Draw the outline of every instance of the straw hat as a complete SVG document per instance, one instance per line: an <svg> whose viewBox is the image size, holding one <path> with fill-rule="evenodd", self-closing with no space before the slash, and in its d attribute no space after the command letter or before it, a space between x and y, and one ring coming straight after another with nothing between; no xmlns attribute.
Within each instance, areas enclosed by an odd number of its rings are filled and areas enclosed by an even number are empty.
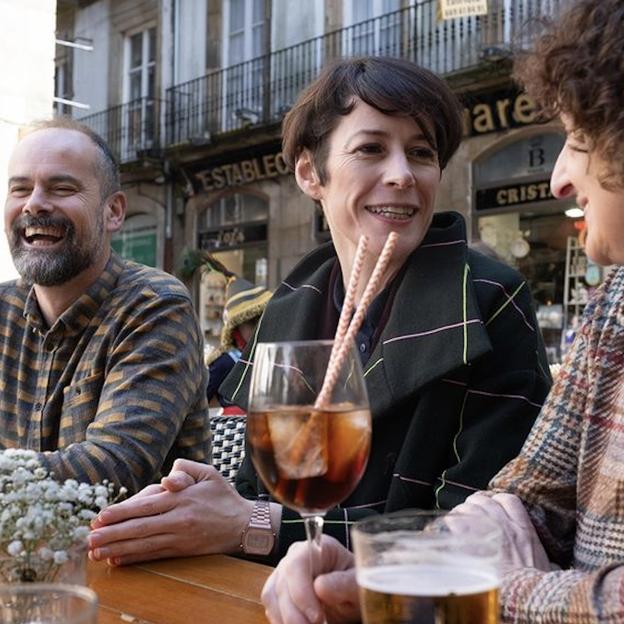
<svg viewBox="0 0 624 624"><path fill-rule="evenodd" d="M223 351L228 350L234 346L232 331L239 325L260 316L272 295L270 291L261 286L256 286L241 277L229 276L226 288L226 298L223 315L224 324L222 328L220 346Z"/></svg>
<svg viewBox="0 0 624 624"><path fill-rule="evenodd" d="M257 286L232 272L207 252L198 250L188 250L183 254L179 272L184 279L191 279L197 269L204 271L215 271L222 274L226 278L225 301L223 316L223 324L219 348L212 351L206 360L206 365L210 364L222 354L235 346L232 334L233 330L241 324L260 316L272 295L270 291L261 286Z"/></svg>

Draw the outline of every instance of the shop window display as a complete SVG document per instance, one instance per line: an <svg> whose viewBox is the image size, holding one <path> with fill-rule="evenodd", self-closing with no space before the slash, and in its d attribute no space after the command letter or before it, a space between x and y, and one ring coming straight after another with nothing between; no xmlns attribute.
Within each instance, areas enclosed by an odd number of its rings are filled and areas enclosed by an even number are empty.
<svg viewBox="0 0 624 624"><path fill-rule="evenodd" d="M579 237L583 224L582 219L567 218L559 209L555 212L510 212L482 217L478 221L479 236L501 259L517 269L526 277L535 305L538 322L543 333L549 360L553 364L559 362L575 335L575 327L578 323L585 303L592 291L603 279L602 271L586 259Z"/></svg>
<svg viewBox="0 0 624 624"><path fill-rule="evenodd" d="M268 202L258 195L243 193L233 193L207 205L199 215L197 248L208 252L231 272L258 286L267 287L268 246L267 239ZM221 334L226 282L222 274L212 271L203 271L199 283L199 317L204 333L207 352L218 346Z"/></svg>

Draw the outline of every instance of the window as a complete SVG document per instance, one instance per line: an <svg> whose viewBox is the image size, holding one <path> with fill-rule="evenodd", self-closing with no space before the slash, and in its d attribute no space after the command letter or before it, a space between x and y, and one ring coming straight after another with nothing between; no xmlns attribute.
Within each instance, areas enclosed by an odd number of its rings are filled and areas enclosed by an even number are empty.
<svg viewBox="0 0 624 624"><path fill-rule="evenodd" d="M128 85L127 89L129 101L144 97L154 98L155 93L156 49L156 29L152 27L129 36L127 40L128 68Z"/></svg>
<svg viewBox="0 0 624 624"><path fill-rule="evenodd" d="M123 147L122 160L129 160L132 156L132 152L152 146L157 125L155 100L156 90L156 30L154 26L130 35L126 39L126 68L125 95L124 99L127 109L126 117L127 127L123 129Z"/></svg>
<svg viewBox="0 0 624 624"><path fill-rule="evenodd" d="M268 218L268 206L266 200L254 195L239 193L235 193L221 198L214 202L201 213L198 225L198 231L202 231L236 224L260 221L266 221Z"/></svg>
<svg viewBox="0 0 624 624"><path fill-rule="evenodd" d="M267 283L268 252L267 229L269 206L267 200L258 196L246 193L235 193L220 198L204 207L199 216L197 233L198 237L198 248L207 250L233 272L251 282L266 287ZM199 295L199 315L207 345L217 346L222 326L223 307L225 300L225 282L222 276L214 272L204 272L201 277Z"/></svg>
<svg viewBox="0 0 624 624"><path fill-rule="evenodd" d="M158 266L157 256L158 238L158 229L156 217L151 214L136 214L127 218L121 230L113 235L111 242L112 249L123 257L153 267Z"/></svg>
<svg viewBox="0 0 624 624"><path fill-rule="evenodd" d="M399 0L350 0L344 3L344 26L351 27L346 30L347 38L344 43L347 54L356 55L396 55L400 53L400 15L394 12L400 8Z"/></svg>
<svg viewBox="0 0 624 624"><path fill-rule="evenodd" d="M225 2L224 23L224 67L228 68L225 74L224 130L257 124L262 118L262 81L264 64L263 60L265 23L264 0L229 0Z"/></svg>

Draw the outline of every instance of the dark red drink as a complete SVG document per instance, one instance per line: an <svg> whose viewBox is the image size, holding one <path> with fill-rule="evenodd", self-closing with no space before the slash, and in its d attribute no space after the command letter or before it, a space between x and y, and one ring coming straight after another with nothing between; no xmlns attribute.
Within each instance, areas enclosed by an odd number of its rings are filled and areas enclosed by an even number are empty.
<svg viewBox="0 0 624 624"><path fill-rule="evenodd" d="M284 505L305 514L323 513L348 497L359 481L365 469L369 453L371 432L370 412L366 409L355 408L350 404L341 404L322 411L309 406L278 407L248 414L247 433L252 461L260 477L273 496Z"/></svg>

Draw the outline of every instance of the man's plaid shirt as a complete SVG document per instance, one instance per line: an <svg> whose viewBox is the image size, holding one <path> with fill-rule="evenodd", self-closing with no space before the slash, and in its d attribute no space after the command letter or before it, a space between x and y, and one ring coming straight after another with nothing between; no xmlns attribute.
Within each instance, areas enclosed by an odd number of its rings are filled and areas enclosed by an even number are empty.
<svg viewBox="0 0 624 624"><path fill-rule="evenodd" d="M34 290L20 280L0 285L0 448L17 447L39 450L43 461L58 479L70 478L91 482L107 479L134 492L158 478L176 456L209 462L210 442L202 337L187 289L177 280L164 272L122 260L113 253L101 277L48 329L39 310Z"/></svg>

